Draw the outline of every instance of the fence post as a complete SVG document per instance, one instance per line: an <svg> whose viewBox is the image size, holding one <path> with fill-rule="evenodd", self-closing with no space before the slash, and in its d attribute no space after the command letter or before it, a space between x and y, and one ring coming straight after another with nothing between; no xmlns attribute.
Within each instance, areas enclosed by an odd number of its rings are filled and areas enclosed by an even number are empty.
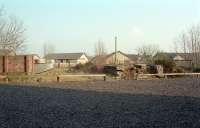
<svg viewBox="0 0 200 128"><path fill-rule="evenodd" d="M60 77L58 75L57 77L57 81L59 84L60 80Z"/></svg>
<svg viewBox="0 0 200 128"><path fill-rule="evenodd" d="M103 77L104 81L106 81L106 75Z"/></svg>
<svg viewBox="0 0 200 128"><path fill-rule="evenodd" d="M5 73L5 56L2 57L2 63L3 61L2 66L2 72Z"/></svg>
<svg viewBox="0 0 200 128"><path fill-rule="evenodd" d="M27 73L27 56L24 56L24 72Z"/></svg>
<svg viewBox="0 0 200 128"><path fill-rule="evenodd" d="M4 73L8 73L8 56L4 56L4 57L3 61L4 60L3 64L4 68L3 66L4 72Z"/></svg>

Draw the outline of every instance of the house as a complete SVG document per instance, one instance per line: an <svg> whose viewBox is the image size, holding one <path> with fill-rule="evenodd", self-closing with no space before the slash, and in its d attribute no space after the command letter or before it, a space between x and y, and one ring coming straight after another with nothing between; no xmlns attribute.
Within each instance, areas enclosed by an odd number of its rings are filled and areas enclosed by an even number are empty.
<svg viewBox="0 0 200 128"><path fill-rule="evenodd" d="M165 56L168 57L174 61L177 67L190 68L191 68L193 64L194 58L192 53L159 53L154 57L158 58L157 57Z"/></svg>
<svg viewBox="0 0 200 128"><path fill-rule="evenodd" d="M98 56L95 57L90 61L96 65L115 65L113 64L122 65L127 65L137 63L138 57L137 59L137 55L130 54L126 54L120 51L115 52L117 53L114 52L110 54L106 55Z"/></svg>
<svg viewBox="0 0 200 128"><path fill-rule="evenodd" d="M47 54L45 57L47 61L47 62L51 63L55 63L56 64L60 67L60 66L63 67L70 66L74 66L78 64L85 64L90 61L89 60L89 59L85 53L53 53L51 54Z"/></svg>

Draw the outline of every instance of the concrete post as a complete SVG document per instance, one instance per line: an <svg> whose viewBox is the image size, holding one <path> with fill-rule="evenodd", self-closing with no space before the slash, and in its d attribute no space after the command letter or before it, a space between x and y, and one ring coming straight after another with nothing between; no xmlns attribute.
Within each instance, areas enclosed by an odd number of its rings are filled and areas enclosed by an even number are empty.
<svg viewBox="0 0 200 128"><path fill-rule="evenodd" d="M9 71L8 66L8 56L3 56L3 71L4 73L8 73L8 69Z"/></svg>

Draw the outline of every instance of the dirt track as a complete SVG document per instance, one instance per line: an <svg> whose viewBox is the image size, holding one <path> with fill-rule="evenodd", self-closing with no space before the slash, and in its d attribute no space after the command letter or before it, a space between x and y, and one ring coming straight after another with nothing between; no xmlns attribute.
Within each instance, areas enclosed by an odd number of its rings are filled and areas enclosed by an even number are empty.
<svg viewBox="0 0 200 128"><path fill-rule="evenodd" d="M56 127L79 128L141 128L145 127L150 128L158 127L163 128L196 128L200 127L200 78L196 79L188 78L183 78L181 79L177 79L149 81L129 81L107 82L74 83L68 83L61 85L44 85L46 84L27 86L29 85L0 85L0 127Z"/></svg>

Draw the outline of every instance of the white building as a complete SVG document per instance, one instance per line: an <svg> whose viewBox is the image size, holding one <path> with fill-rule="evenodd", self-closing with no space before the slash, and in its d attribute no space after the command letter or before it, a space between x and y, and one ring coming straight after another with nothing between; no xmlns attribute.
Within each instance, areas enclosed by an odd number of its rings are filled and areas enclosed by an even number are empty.
<svg viewBox="0 0 200 128"><path fill-rule="evenodd" d="M89 60L89 59L85 53L51 53L53 54L49 54L45 56L45 57L47 61L48 62L57 64L61 66L74 66L78 64L85 64L90 61Z"/></svg>

